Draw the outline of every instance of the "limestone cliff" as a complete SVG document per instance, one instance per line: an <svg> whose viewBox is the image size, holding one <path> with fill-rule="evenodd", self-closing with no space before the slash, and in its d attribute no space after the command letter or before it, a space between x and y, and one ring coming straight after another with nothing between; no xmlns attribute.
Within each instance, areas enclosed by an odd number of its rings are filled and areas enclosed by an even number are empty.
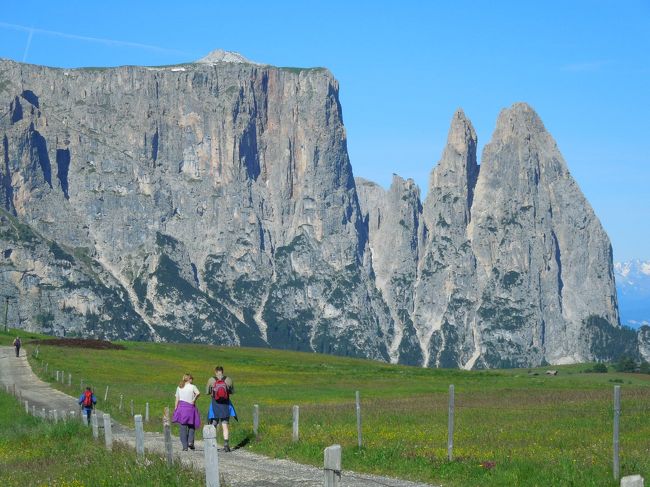
<svg viewBox="0 0 650 487"><path fill-rule="evenodd" d="M0 241L2 252L0 289L7 300L9 324L59 334L153 340L191 341L310 350L432 366L490 367L607 358L636 340L620 337L608 239L571 177L553 141L531 108L521 104L503 112L479 170L476 161L476 134L462 111L454 116L447 146L433 173L424 204L414 183L397 177L388 191L366 181L355 182L348 157L337 82L326 69L281 68L253 63L234 53L216 52L196 63L175 66L59 69L0 60L0 130L2 139Z"/></svg>

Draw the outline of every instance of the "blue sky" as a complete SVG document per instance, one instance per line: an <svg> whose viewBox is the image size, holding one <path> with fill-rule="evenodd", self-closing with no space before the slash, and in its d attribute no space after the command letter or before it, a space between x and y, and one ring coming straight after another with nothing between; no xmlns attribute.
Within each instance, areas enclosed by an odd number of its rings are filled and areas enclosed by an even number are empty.
<svg viewBox="0 0 650 487"><path fill-rule="evenodd" d="M650 1L496 2L481 1L433 2L356 2L348 1L308 2L253 1L159 2L60 2L28 1L5 4L0 14L0 56L32 63L66 67L132 64L155 65L191 61L216 48L238 51L252 60L282 66L325 66L339 79L350 156L355 174L388 185L393 173L413 178L425 193L430 170L440 158L453 110L461 106L476 126L480 148L490 139L499 110L520 100L530 103L537 111L556 140L575 178L597 213L612 241L616 260L650 259Z"/></svg>

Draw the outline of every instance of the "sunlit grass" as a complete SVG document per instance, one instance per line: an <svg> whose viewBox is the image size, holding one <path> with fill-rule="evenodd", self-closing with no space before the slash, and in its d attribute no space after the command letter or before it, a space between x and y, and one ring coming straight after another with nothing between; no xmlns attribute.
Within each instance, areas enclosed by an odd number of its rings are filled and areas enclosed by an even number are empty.
<svg viewBox="0 0 650 487"><path fill-rule="evenodd" d="M9 487L40 486L129 486L160 485L171 486L204 485L202 474L175 465L169 468L163 460L154 456L147 456L146 460L137 461L133 449L115 442L112 453L108 453L100 443L94 441L88 428L77 421L60 422L55 424L27 415L17 400L4 392L0 392L0 485Z"/></svg>
<svg viewBox="0 0 650 487"><path fill-rule="evenodd" d="M458 371L422 369L354 359L273 350L125 342L126 350L102 351L41 346L39 359L29 358L34 370L47 380L41 366L47 361L51 373L58 369L73 373L73 387L55 385L67 393L78 394L80 377L95 387L101 407L125 423L131 422L129 402L133 399L136 414L144 412L144 402L150 402L152 420L146 428L160 431L162 408L173 405L173 392L183 372L191 372L201 392L215 365L223 365L235 381L236 393L233 398L241 420L233 428L233 444L249 441L247 448L269 455L321 466L324 447L337 442L343 446L343 469L383 474L447 485L616 485L612 475L612 408L613 384L622 384L621 447L621 474L637 473L650 477L650 377L637 374L582 374L590 365L553 367L561 371L557 377L546 376L543 370ZM447 429L448 385L455 384L456 397L454 462L447 461ZM357 450L354 391L361 390L364 448ZM292 405L300 404L300 442L291 442ZM257 440L251 439L253 403L260 406L260 433ZM123 411L116 410L120 393L125 397ZM108 403L102 403L106 385L110 385ZM209 401L199 398L199 406L204 413Z"/></svg>

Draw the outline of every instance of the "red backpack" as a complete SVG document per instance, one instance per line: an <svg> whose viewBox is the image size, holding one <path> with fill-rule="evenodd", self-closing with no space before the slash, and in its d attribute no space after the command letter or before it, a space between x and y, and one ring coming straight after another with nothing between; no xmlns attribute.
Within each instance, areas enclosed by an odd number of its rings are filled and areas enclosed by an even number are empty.
<svg viewBox="0 0 650 487"><path fill-rule="evenodd" d="M213 386L212 394L214 399L219 402L225 402L229 401L229 394L228 387L224 379L217 379Z"/></svg>
<svg viewBox="0 0 650 487"><path fill-rule="evenodd" d="M84 393L83 406L86 407L92 407L93 403L92 398L92 392L90 391L85 391Z"/></svg>

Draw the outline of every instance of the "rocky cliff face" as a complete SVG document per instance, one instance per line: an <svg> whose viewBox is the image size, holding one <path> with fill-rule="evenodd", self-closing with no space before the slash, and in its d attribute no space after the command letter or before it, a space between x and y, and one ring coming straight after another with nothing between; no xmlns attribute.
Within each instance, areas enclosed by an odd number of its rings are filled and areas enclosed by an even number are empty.
<svg viewBox="0 0 650 487"><path fill-rule="evenodd" d="M220 53L195 64L155 68L133 67L64 70L0 61L0 129L3 140L0 286L7 303L10 324L51 333L267 346L317 351L436 366L489 367L606 358L619 333L609 242L536 115L527 106L516 106L501 115L493 141L486 149L480 173L476 164L476 135L462 112L455 115L443 158L433 172L427 199L422 205L416 185L396 177L388 192L369 182L355 183L349 161L336 81L325 69L286 69L250 63L241 57Z"/></svg>
<svg viewBox="0 0 650 487"><path fill-rule="evenodd" d="M430 366L471 368L524 366L547 362L556 364L612 359L623 353L637 356L643 345L637 345L635 332L620 328L612 270L612 255L609 240L567 168L553 140L534 111L526 104L517 104L500 114L492 141L485 147L480 172L476 159L477 140L474 129L461 110L454 115L442 158L431 174L428 194L419 213L417 189L396 177L388 193L358 179L360 203L370 223L369 235L377 283L395 316L397 337L419 344L423 364ZM647 342L639 335L639 343Z"/></svg>

